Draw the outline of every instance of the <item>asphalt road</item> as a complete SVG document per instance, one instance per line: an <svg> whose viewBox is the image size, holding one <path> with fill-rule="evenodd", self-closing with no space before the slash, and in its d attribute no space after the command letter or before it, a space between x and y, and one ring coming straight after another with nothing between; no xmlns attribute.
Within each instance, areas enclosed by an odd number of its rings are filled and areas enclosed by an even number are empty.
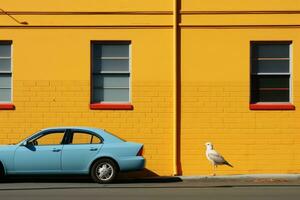
<svg viewBox="0 0 300 200"><path fill-rule="evenodd" d="M252 182L241 182L211 181L198 182L200 181L184 181L174 178L147 180L137 180L131 181L125 180L112 184L105 185L93 183L89 178L77 179L30 179L13 179L0 182L0 200L49 200L57 199L72 200L112 199L121 200L144 200L151 199L160 200L195 199L199 200L203 199L208 200L220 199L225 200L246 200L250 199L261 200L296 200L300 199L300 186L299 182L273 181L263 180Z"/></svg>
<svg viewBox="0 0 300 200"><path fill-rule="evenodd" d="M284 199L293 200L299 199L300 195L300 187L296 186L272 186L268 187L262 186L240 187L221 187L217 188L211 187L212 188L183 187L179 188L175 187L166 187L162 188L158 187L156 187L154 183L153 187L123 187L108 188L104 187L92 188L88 188L48 189L35 189L13 190L0 190L0 199L11 200L41 200L39 199L48 200L58 199L71 200L82 200L99 199L118 200L122 199L127 200L142 200L146 199L165 200L170 199L174 200L191 199L199 200L203 199L208 200L220 199L225 200L246 200L251 199L260 200L280 200Z"/></svg>

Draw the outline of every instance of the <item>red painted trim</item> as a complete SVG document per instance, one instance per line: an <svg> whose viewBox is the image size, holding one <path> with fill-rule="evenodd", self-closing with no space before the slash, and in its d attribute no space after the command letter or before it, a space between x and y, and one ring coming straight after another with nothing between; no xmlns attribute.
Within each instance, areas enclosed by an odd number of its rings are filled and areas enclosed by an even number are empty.
<svg viewBox="0 0 300 200"><path fill-rule="evenodd" d="M128 104L124 103L125 104L115 103L117 104L113 103L93 103L91 104L90 105L90 109L95 110L133 110L133 106L132 104Z"/></svg>
<svg viewBox="0 0 300 200"><path fill-rule="evenodd" d="M255 104L250 104L250 110L295 110L295 105L288 103L277 103L279 104L273 103L257 103Z"/></svg>
<svg viewBox="0 0 300 200"><path fill-rule="evenodd" d="M11 103L0 103L0 110L15 110L15 105Z"/></svg>

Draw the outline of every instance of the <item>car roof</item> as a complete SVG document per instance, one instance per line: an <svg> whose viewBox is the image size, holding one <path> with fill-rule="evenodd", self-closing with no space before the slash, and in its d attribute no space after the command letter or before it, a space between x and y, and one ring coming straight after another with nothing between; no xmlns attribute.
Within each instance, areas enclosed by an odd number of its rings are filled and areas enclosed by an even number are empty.
<svg viewBox="0 0 300 200"><path fill-rule="evenodd" d="M62 127L50 127L43 129L40 130L43 131L53 130L62 129L75 129L81 131L89 131L95 133L101 137L102 137L105 142L106 143L110 143L123 142L125 141L117 137L110 133L109 133L103 129L90 127L78 126L64 126Z"/></svg>
<svg viewBox="0 0 300 200"><path fill-rule="evenodd" d="M46 130L61 129L75 129L80 130L95 131L104 131L104 129L90 127L80 126L62 126L60 127L50 127L42 129L40 130Z"/></svg>

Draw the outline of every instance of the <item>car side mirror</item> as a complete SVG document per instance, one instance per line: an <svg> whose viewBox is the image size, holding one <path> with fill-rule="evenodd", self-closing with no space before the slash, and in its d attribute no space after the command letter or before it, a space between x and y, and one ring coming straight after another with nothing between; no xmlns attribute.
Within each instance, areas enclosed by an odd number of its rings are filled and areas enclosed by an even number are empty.
<svg viewBox="0 0 300 200"><path fill-rule="evenodd" d="M27 143L29 142L25 141L20 145L23 146L27 146L29 144Z"/></svg>
<svg viewBox="0 0 300 200"><path fill-rule="evenodd" d="M32 141L24 141L22 144L22 146L33 146L36 144Z"/></svg>

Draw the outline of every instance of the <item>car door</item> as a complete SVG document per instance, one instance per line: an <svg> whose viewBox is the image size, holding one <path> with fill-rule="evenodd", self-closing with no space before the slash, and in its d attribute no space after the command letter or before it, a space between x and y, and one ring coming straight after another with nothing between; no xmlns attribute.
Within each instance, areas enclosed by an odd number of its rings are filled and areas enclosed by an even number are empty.
<svg viewBox="0 0 300 200"><path fill-rule="evenodd" d="M74 129L69 131L69 143L64 146L62 154L62 168L63 172L68 173L84 173L88 172L88 167L90 163L95 157L100 150L103 144L102 143L102 139L98 136L95 134L88 132L87 132L80 130L74 130Z"/></svg>
<svg viewBox="0 0 300 200"><path fill-rule="evenodd" d="M65 129L56 129L58 130L43 131L27 141L27 145L21 145L16 149L14 159L14 169L15 173L26 173L30 174L39 173L56 173L61 172L61 158L63 146L63 142L65 137Z"/></svg>

